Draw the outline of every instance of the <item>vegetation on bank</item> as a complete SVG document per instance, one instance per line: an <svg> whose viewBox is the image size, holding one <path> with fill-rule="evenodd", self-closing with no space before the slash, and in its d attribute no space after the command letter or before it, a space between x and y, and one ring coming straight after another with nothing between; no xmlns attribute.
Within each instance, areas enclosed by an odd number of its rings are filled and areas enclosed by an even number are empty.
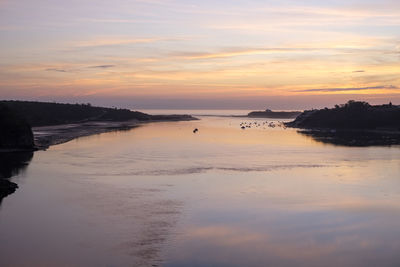
<svg viewBox="0 0 400 267"><path fill-rule="evenodd" d="M378 105L371 105L367 102L355 101L351 100L345 104L339 105L335 105L335 107L330 109L310 110L305 111L292 122L287 123L286 125L292 127L310 129L342 129L365 130L379 130L400 131L400 106L390 104Z"/></svg>

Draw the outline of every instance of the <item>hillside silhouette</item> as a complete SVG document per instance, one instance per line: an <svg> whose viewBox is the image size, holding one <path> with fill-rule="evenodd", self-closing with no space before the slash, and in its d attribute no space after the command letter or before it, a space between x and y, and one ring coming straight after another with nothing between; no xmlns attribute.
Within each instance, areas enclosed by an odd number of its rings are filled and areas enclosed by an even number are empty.
<svg viewBox="0 0 400 267"><path fill-rule="evenodd" d="M330 109L309 110L305 111L292 122L287 123L286 125L291 127L311 129L321 128L322 129L360 129L377 130L381 129L390 130L400 130L400 106L392 105L391 103L383 105L371 105L365 102L349 100L346 104L338 105Z"/></svg>
<svg viewBox="0 0 400 267"><path fill-rule="evenodd" d="M23 101L2 101L0 102L13 110L26 119L29 124L33 127L37 126L54 125L81 122L97 120L95 121L125 121L135 119L142 121L151 120L151 115L136 111L132 111L125 109L108 108L91 106L90 104L67 104L43 102Z"/></svg>

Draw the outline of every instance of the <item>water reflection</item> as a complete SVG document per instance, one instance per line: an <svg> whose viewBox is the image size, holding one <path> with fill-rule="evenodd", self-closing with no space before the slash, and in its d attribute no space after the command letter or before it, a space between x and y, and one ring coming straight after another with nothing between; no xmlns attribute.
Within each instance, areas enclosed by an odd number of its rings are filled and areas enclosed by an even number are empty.
<svg viewBox="0 0 400 267"><path fill-rule="evenodd" d="M245 226L237 226L233 221L222 224L192 227L187 231L178 245L181 251L169 254L172 259L165 266L333 266L398 266L400 259L397 255L400 247L400 239L393 237L399 234L398 230L392 231L397 225L396 221L391 221L381 217L373 218L368 212L361 216L357 214L343 214L339 211L330 210L310 213L300 213L278 214L269 218L255 218L251 221L247 221ZM396 220L398 216L391 216Z"/></svg>
<svg viewBox="0 0 400 267"><path fill-rule="evenodd" d="M400 145L400 133L392 132L385 132L363 131L331 131L309 130L300 130L299 133L303 135L308 136L319 142L331 144L335 145L352 146L383 146Z"/></svg>
<svg viewBox="0 0 400 267"><path fill-rule="evenodd" d="M30 166L22 190L4 202L0 214L0 266L153 266L390 266L400 266L400 229L398 225L400 217L400 148L379 146L355 147L325 145L292 129L272 128L263 129L255 128L241 130L240 125L242 119L212 117L197 121L146 124L130 131L114 132L82 138L38 152ZM200 132L193 134L193 128L198 128Z"/></svg>
<svg viewBox="0 0 400 267"><path fill-rule="evenodd" d="M4 153L0 153L0 206L3 198L12 193L17 189L17 185L8 179L17 175L26 168L29 164L33 156L33 152L6 152Z"/></svg>

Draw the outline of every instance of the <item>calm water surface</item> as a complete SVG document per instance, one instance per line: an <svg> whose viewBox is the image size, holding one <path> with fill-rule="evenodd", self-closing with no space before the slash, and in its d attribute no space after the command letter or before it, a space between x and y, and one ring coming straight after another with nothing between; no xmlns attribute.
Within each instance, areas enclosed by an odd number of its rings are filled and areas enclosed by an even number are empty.
<svg viewBox="0 0 400 267"><path fill-rule="evenodd" d="M115 132L81 138L35 153L30 165L12 179L21 186L17 192L3 199L0 208L0 266L274 266L400 266L400 147L344 147L320 143L291 129L255 127L244 130L239 129L240 118L202 117L201 121L157 123L147 124L128 131ZM196 127L200 129L196 135L191 132ZM248 120L263 123L264 119Z"/></svg>

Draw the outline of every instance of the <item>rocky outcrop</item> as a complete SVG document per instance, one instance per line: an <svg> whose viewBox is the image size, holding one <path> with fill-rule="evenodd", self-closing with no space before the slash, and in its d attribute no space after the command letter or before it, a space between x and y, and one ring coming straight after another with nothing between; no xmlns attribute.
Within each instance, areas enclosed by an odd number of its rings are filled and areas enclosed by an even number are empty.
<svg viewBox="0 0 400 267"><path fill-rule="evenodd" d="M13 110L4 105L0 104L0 150L32 150L34 147L34 140L32 130L30 126L23 117L22 117Z"/></svg>

